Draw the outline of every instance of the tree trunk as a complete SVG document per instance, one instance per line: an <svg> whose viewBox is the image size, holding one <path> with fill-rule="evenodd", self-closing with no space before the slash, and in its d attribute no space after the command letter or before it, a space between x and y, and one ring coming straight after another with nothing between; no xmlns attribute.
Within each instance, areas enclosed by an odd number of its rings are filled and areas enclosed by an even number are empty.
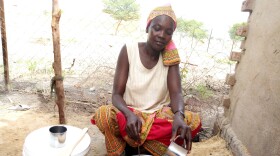
<svg viewBox="0 0 280 156"><path fill-rule="evenodd" d="M229 51L232 51L235 43L234 39L232 43L231 50Z"/></svg>
<svg viewBox="0 0 280 156"><path fill-rule="evenodd" d="M66 123L65 118L64 109L64 105L65 99L63 82L62 73L61 58L60 43L60 39L59 22L61 15L61 10L59 9L58 0L53 0L52 15L52 21L51 25L52 29L53 45L54 51L54 60L53 67L55 75L53 78L53 79L55 86L56 99L56 103L58 107L59 115L59 122L60 124L64 124Z"/></svg>
<svg viewBox="0 0 280 156"><path fill-rule="evenodd" d="M6 91L9 91L10 87L9 86L10 82L9 77L9 69L8 56L7 41L6 34L5 19L4 2L4 0L0 0L0 12L1 28L1 37L2 45L3 59L4 69L4 73L5 87Z"/></svg>
<svg viewBox="0 0 280 156"><path fill-rule="evenodd" d="M193 50L193 44L194 34L196 29L197 28L193 29L192 34L191 47Z"/></svg>
<svg viewBox="0 0 280 156"><path fill-rule="evenodd" d="M207 52L208 53L209 48L211 39L212 37L212 30L214 29L211 29L211 31L210 35L208 39Z"/></svg>
<svg viewBox="0 0 280 156"><path fill-rule="evenodd" d="M115 36L117 34L119 27L122 21L121 19L118 23L115 33Z"/></svg>

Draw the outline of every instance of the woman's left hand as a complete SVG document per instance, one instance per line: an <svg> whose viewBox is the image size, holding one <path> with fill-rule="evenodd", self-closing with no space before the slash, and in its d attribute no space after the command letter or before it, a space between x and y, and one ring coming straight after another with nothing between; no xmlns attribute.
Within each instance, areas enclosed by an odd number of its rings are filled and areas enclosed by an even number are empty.
<svg viewBox="0 0 280 156"><path fill-rule="evenodd" d="M172 128L172 136L171 141L174 141L177 135L180 135L180 139L181 138L186 140L186 147L188 151L188 153L190 153L192 145L191 139L192 141L191 134L191 129L184 121L184 119L182 115L178 113L174 115L174 118Z"/></svg>

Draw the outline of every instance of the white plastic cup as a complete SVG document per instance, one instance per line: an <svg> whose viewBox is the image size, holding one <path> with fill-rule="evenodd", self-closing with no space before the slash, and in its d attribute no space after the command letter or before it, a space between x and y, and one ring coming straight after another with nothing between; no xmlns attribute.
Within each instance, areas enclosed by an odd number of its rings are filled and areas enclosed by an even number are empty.
<svg viewBox="0 0 280 156"><path fill-rule="evenodd" d="M50 146L54 147L55 148L60 148L65 146L66 136L67 128L64 126L53 126L49 128L50 136Z"/></svg>

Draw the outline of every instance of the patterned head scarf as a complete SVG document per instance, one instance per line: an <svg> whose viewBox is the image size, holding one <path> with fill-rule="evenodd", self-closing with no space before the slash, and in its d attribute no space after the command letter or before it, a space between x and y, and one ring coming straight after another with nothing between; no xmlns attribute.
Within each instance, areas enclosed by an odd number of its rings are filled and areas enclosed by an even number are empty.
<svg viewBox="0 0 280 156"><path fill-rule="evenodd" d="M176 16L170 4L167 4L163 6L157 7L151 11L149 15L147 20L147 24L146 27L148 27L153 19L158 16L162 15L166 15L172 18L175 24L175 28L176 28L177 20L176 21Z"/></svg>
<svg viewBox="0 0 280 156"><path fill-rule="evenodd" d="M177 48L176 47L173 41L171 40L167 45L164 50L163 53L163 61L164 65L168 66L175 65L180 63L180 59ZM146 28L147 30L152 20L156 17L162 15L166 15L172 18L175 24L175 28L174 31L176 28L177 22L175 14L170 4L168 4L163 6L157 7L156 8L152 10L148 17L147 22Z"/></svg>

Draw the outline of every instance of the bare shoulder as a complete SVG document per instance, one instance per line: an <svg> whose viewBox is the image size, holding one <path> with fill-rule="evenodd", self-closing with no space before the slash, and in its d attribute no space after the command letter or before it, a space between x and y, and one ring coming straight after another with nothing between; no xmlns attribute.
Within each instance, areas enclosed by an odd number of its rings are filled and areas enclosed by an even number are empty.
<svg viewBox="0 0 280 156"><path fill-rule="evenodd" d="M121 49L119 54L117 64L117 69L119 67L123 67L128 66L128 59L127 48L126 44L124 44Z"/></svg>
<svg viewBox="0 0 280 156"><path fill-rule="evenodd" d="M139 51L142 51L145 47L145 42L138 42Z"/></svg>

